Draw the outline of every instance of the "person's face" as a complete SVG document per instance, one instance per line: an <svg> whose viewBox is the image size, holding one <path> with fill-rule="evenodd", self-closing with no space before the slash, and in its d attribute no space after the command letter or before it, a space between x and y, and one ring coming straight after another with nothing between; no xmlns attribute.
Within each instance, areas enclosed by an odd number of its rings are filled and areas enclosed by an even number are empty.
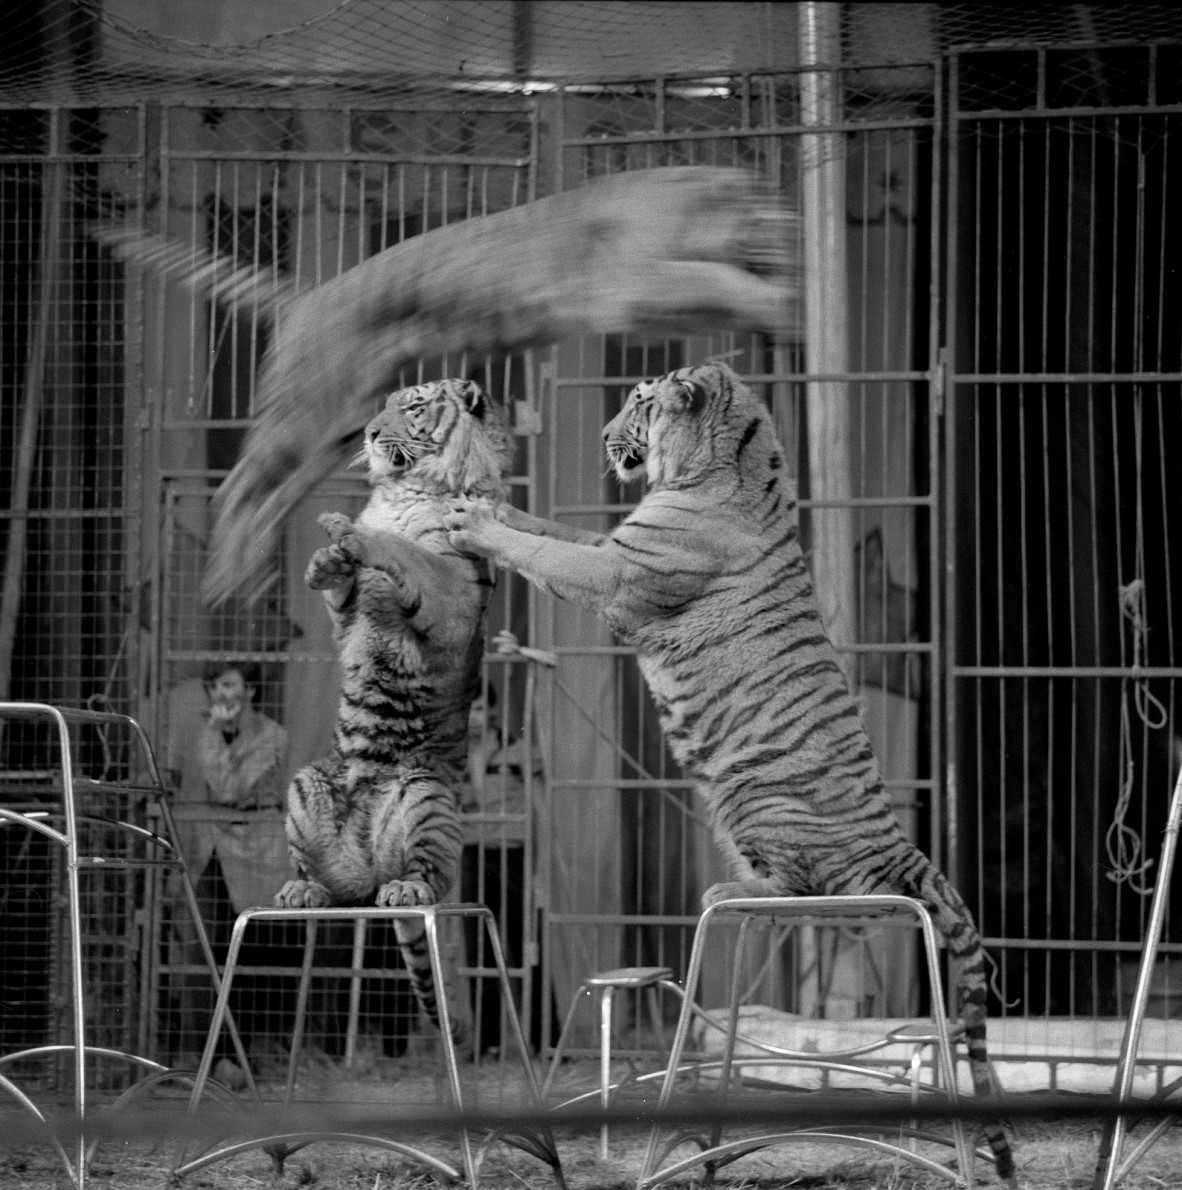
<svg viewBox="0 0 1182 1190"><path fill-rule="evenodd" d="M234 668L224 672L211 682L206 683L206 691L211 705L223 708L227 711L237 710L249 703L253 690L244 680L241 673Z"/></svg>

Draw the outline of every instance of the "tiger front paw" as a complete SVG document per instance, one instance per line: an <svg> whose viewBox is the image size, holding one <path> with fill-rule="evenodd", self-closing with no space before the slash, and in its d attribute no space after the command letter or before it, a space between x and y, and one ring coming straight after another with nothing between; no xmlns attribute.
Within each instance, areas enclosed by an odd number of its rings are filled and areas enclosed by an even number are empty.
<svg viewBox="0 0 1182 1190"><path fill-rule="evenodd" d="M335 544L318 548L312 556L305 571L305 583L311 590L322 590L337 588L351 579L355 574L359 564L358 559L342 545Z"/></svg>
<svg viewBox="0 0 1182 1190"><path fill-rule="evenodd" d="M391 880L380 887L375 901L378 906L395 908L413 906L427 906L435 904L437 900L434 892L426 882L419 880Z"/></svg>
<svg viewBox="0 0 1182 1190"><path fill-rule="evenodd" d="M275 908L287 908L291 909L327 907L330 903L329 891L317 881L294 879L285 883L273 899Z"/></svg>
<svg viewBox="0 0 1182 1190"><path fill-rule="evenodd" d="M346 515L339 512L324 512L317 519L320 526L325 532L331 542L338 545L353 529L353 521Z"/></svg>
<svg viewBox="0 0 1182 1190"><path fill-rule="evenodd" d="M463 553L487 556L492 554L492 548L487 542L490 531L499 523L492 505L487 499L474 499L467 497L456 497L445 519L445 524L452 547Z"/></svg>

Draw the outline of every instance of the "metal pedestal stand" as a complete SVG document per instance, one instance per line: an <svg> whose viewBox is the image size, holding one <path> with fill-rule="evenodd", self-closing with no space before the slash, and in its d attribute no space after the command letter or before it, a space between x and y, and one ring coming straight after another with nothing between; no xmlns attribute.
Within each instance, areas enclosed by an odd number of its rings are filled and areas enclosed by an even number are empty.
<svg viewBox="0 0 1182 1190"><path fill-rule="evenodd" d="M630 967L597 972L584 978L576 991L554 1047L541 1095L548 1101L551 1087L565 1057L568 1042L580 1003L585 996L599 994L599 1084L596 1090L577 1095L556 1106L556 1111L596 1096L605 1112L609 1107L612 1096L623 1084L612 1084L610 1075L615 1029L613 1003L616 992L644 990L647 999L651 1034L658 1051L665 1058L661 1016L657 993L660 988L682 997L682 989L674 982L671 968L658 967ZM600 1129L599 1157L604 1161L609 1157L609 1127L605 1122ZM632 1081L639 1081L633 1072Z"/></svg>
<svg viewBox="0 0 1182 1190"><path fill-rule="evenodd" d="M316 923L323 921L344 921L413 919L422 923L436 989L445 988L445 970L439 940L439 920L451 918L474 918L485 927L506 1008L510 1044L521 1066L526 1089L525 1111L541 1114L542 1102L527 1045L515 1009L504 957L493 914L485 905L464 903L420 907L384 908L246 909L236 918L207 1042L191 1093L190 1109L195 1111L208 1084L218 1036L226 1014L238 957L248 927L254 922L296 921L305 923L307 932L288 1067L285 1104L292 1102L310 986ZM307 1131L287 1131L220 1144L189 1160L180 1152L172 1172L178 1178L222 1159L253 1149L267 1149L279 1170L288 1156L312 1142L329 1141L374 1145L424 1163L448 1180L466 1179L470 1188L478 1187L480 1166L487 1148L497 1140L512 1144L551 1166L559 1189L564 1185L560 1160L549 1126L494 1132L476 1146L469 1128L460 1127L461 1168L454 1166L418 1146L386 1136L358 1133L328 1124L325 1128ZM464 1103L457 1056L451 1033L451 1018L445 995L437 996L450 1106L458 1112L472 1106ZM391 1111L391 1123L397 1123L396 1111Z"/></svg>
<svg viewBox="0 0 1182 1190"><path fill-rule="evenodd" d="M947 1022L941 982L938 941L929 913L919 901L896 895L784 897L724 900L707 907L698 923L685 982L683 1004L660 1093L659 1107L670 1107L679 1076L699 1074L708 1069L719 1076L718 1105L722 1109L733 1094L732 1077L736 1072L777 1065L851 1073L909 1090L915 1100L921 1090L940 1090L952 1104L958 1099L953 1050L954 1031ZM882 1047L883 1041L837 1052L796 1052L764 1044L765 1057L735 1056L743 949L748 929L760 919L795 920L801 924L832 924L837 921L865 923L890 917L907 919L922 932L929 981L931 1012L930 1028L905 1028L883 1040L935 1047L935 1069L942 1089L868 1066L857 1066L856 1060ZM899 1159L973 1190L973 1151L960 1121L952 1121L951 1136L906 1127L889 1129L893 1134L953 1147L956 1166L936 1162L912 1149L866 1133L885 1131L881 1128L858 1129L845 1126L803 1128L791 1126L791 1101L784 1106L784 1128L723 1142L721 1124L714 1124L709 1137L682 1131L663 1136L659 1126L652 1129L638 1180L638 1190L649 1190L698 1166L706 1166L708 1177L719 1167L764 1148L791 1143L816 1142L854 1145ZM721 1060L683 1063L683 1054L696 1008L695 998L711 925L728 918L739 928L733 962L727 1033ZM699 1150L688 1157L665 1164L675 1149L689 1142ZM768 1103L766 1091L762 1092L761 1107Z"/></svg>

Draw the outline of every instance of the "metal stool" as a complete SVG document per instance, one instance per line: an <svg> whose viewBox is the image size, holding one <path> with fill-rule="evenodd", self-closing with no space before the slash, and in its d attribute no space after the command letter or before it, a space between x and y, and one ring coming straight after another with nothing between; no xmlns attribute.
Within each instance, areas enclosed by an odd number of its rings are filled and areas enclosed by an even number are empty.
<svg viewBox="0 0 1182 1190"><path fill-rule="evenodd" d="M420 907L360 907L301 909L251 908L240 913L234 925L209 1033L190 1098L190 1111L196 1109L209 1080L218 1038L226 1013L238 957L247 928L254 922L303 921L307 929L288 1067L284 1105L292 1101L309 995L316 924L322 921L343 921L416 919L422 923L436 989L445 988L443 959L439 941L440 919L473 918L484 923L506 1007L514 1002L495 920L486 905L462 903ZM171 1174L178 1178L221 1159L257 1148L268 1149L280 1172L286 1156L314 1141L342 1141L371 1144L424 1163L452 1182L466 1177L469 1187L478 1187L480 1164L489 1145L499 1138L551 1165L559 1190L564 1186L560 1160L548 1125L489 1134L474 1153L470 1129L461 1126L461 1169L420 1148L385 1136L363 1135L329 1126L311 1131L290 1131L223 1144L186 1161L181 1150ZM440 1032L451 1108L465 1110L457 1056L452 1038L450 1011L444 994L438 994ZM526 1042L516 1012L506 1008L511 1044L521 1064L528 1102L541 1114L542 1102Z"/></svg>
<svg viewBox="0 0 1182 1190"><path fill-rule="evenodd" d="M4 702L0 704L0 728L15 721L47 722L55 735L61 770L5 774L7 791L16 797L0 807L0 826L23 826L61 847L65 860L61 873L68 930L68 1005L72 1038L68 1043L41 1045L0 1056L0 1068L29 1058L72 1053L73 1108L78 1120L85 1118L91 1059L120 1060L149 1075L133 1084L132 1091L169 1076L166 1067L138 1054L88 1043L83 935L83 896L79 872L142 870L149 873L171 871L179 876L213 987L218 988L219 976L191 882L177 843L178 836L150 744L138 722L126 715L28 702ZM98 779L79 774L70 729L93 728L108 760ZM97 1142L88 1142L80 1132L71 1157L58 1140L52 1142L74 1186L82 1190ZM147 802L159 813L163 834L125 820L128 812ZM40 1120L46 1118L31 1099L1 1072L0 1087ZM128 771L141 767L146 776L112 779L105 775L115 750L129 753L119 758ZM231 1017L226 1020L230 1035L240 1059L245 1060L240 1037ZM151 927L143 944L143 954L150 954L158 936ZM97 836L105 847L102 855L90 850L90 841ZM108 735L115 730L122 732L118 750L112 746Z"/></svg>
<svg viewBox="0 0 1182 1190"><path fill-rule="evenodd" d="M941 983L937 937L928 911L915 899L892 895L758 898L720 901L704 910L696 931L683 993L683 1004L661 1088L659 1109L670 1107L679 1075L714 1070L719 1074L718 1107L725 1110L734 1069L774 1065L851 1070L849 1063L881 1046L881 1042L831 1053L799 1052L760 1043L767 1056L735 1058L739 1006L741 961L749 928L760 919L794 920L797 924L831 923L836 920L906 917L922 932L931 999L931 1028L898 1030L886 1040L934 1047L936 1072L950 1102L957 1102L957 1094L951 1029L947 1021ZM652 1128L638 1179L638 1190L646 1190L703 1164L709 1172L762 1148L792 1142L829 1142L861 1146L909 1162L973 1190L972 1149L958 1120L951 1125L951 1140L912 1128L890 1129L917 1139L952 1145L955 1151L958 1169L938 1162L908 1148L846 1128L786 1128L723 1143L721 1121L713 1123L709 1139L683 1130L663 1139L660 1124ZM711 926L728 920L739 927L733 962L725 1041L721 1059L682 1064L692 1019L703 1012L694 1003ZM911 1078L866 1066L853 1068L860 1075L914 1093L914 1067ZM674 1149L687 1142L695 1143L701 1151L671 1164L663 1164ZM884 1132L879 1125L859 1131Z"/></svg>
<svg viewBox="0 0 1182 1190"><path fill-rule="evenodd" d="M610 1067L615 1031L613 1016L613 1003L617 991L645 991L651 1029L658 1049L664 1059L666 1055L657 989L664 988L681 997L681 988L673 979L671 969L666 967L627 967L595 973L585 978L575 993L554 1048L542 1094L547 1099L577 1012L583 997L597 992L599 996L599 1025L600 1081L597 1090L573 1097L557 1106L568 1106L597 1094L604 1109L608 1107L612 1093L624 1084L611 1085ZM608 1157L608 1125L601 1125L599 1154L602 1160Z"/></svg>

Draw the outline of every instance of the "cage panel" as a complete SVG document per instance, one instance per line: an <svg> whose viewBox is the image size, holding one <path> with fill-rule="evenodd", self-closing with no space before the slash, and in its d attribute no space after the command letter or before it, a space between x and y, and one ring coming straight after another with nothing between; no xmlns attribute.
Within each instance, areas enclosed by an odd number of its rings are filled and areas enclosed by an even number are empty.
<svg viewBox="0 0 1182 1190"><path fill-rule="evenodd" d="M999 962L994 1011L1027 1018L1032 1048L1064 1053L1059 1017L1077 1021L1073 1052L1098 1058L1109 1044L1101 1020L1128 1012L1152 893L1161 828L1182 759L1176 724L1178 594L1172 554L1172 511L1181 505L1169 449L1182 428L1172 225L1167 213L1176 184L1175 113L1156 106L1152 69L1135 79L1130 62L1156 63L1160 46L1131 45L1087 52L1003 49L957 56L952 63L949 260L950 363L946 468L949 581L949 773L955 784L952 864ZM1176 932L1170 905L1150 999L1150 1016L1177 1016ZM1001 70L1028 88L999 103L992 78Z"/></svg>
<svg viewBox="0 0 1182 1190"><path fill-rule="evenodd" d="M776 339L737 334L654 341L630 335L565 342L543 356L424 362L403 380L473 371L522 416L512 495L519 507L606 531L641 498L605 478L599 431L636 380L717 355L730 359L766 397L793 460L808 545L840 537L846 617L835 631L901 818L968 894L1000 963L992 1011L1052 1027L1126 1005L1162 804L1176 766L1177 603L1169 513L1180 505L1168 447L1180 437L1174 186L1180 51L1169 6L1002 10L988 6L847 6L836 83L841 113L824 132L805 126L792 6L739 6L728 27L747 31L723 67L701 63L723 43L676 44L663 69L604 67L585 9L557 5L530 30L508 7L485 30L458 29L426 79L391 75L390 39L407 55L422 12L350 6L255 45L188 49L159 30L137 30L85 0L73 15L103 35L106 58L70 73L56 16L26 44L28 69L0 76L0 262L7 317L0 331L0 490L0 534L22 594L10 650L0 649L13 694L138 710L171 756L177 722L200 709L203 663L249 657L265 666L261 707L290 729L294 763L329 747L337 678L323 611L301 580L321 509L355 510L366 495L357 473L339 474L294 514L266 602L209 611L198 600L213 487L238 457L270 328L264 310L219 310L160 277L125 272L87 237L91 222L143 223L310 286L403 239L610 173L678 164L741 166L768 180L798 209L808 171L841 155L830 198L842 214L847 357L838 370L819 369L804 325ZM683 966L700 890L722 873L694 797L668 754L635 660L590 618L503 575L491 624L558 653L558 671L539 676L537 759L517 747L528 726L520 661L489 660L499 751L554 790L531 824L506 792L471 801L464 890L501 905L506 932L519 931L513 976L536 987L521 1003L537 1042L587 970L627 961ZM387 1053L412 1012L389 940L343 935L324 951L322 1050ZM906 974L876 992L871 959L821 940L806 954L772 950L758 996L837 1013L908 1001ZM818 394L834 396L847 412L849 484L834 499L808 450ZM287 1028L294 945L249 965L266 1045ZM490 1022L503 1006L485 1000L487 957L454 941L458 978L485 982L467 1001ZM195 975L165 948L162 1048L183 1051L170 981ZM1152 1011L1175 1015L1174 941L1168 932ZM562 45L596 68L563 74L539 69ZM112 922L132 901L98 883L95 914ZM19 849L11 860L38 888L46 858ZM634 63L659 19L636 10ZM7 891L17 917L42 895ZM123 957L95 959L111 984ZM127 82L129 60L160 71ZM802 210L796 248L816 232ZM471 76L495 58L504 77Z"/></svg>

